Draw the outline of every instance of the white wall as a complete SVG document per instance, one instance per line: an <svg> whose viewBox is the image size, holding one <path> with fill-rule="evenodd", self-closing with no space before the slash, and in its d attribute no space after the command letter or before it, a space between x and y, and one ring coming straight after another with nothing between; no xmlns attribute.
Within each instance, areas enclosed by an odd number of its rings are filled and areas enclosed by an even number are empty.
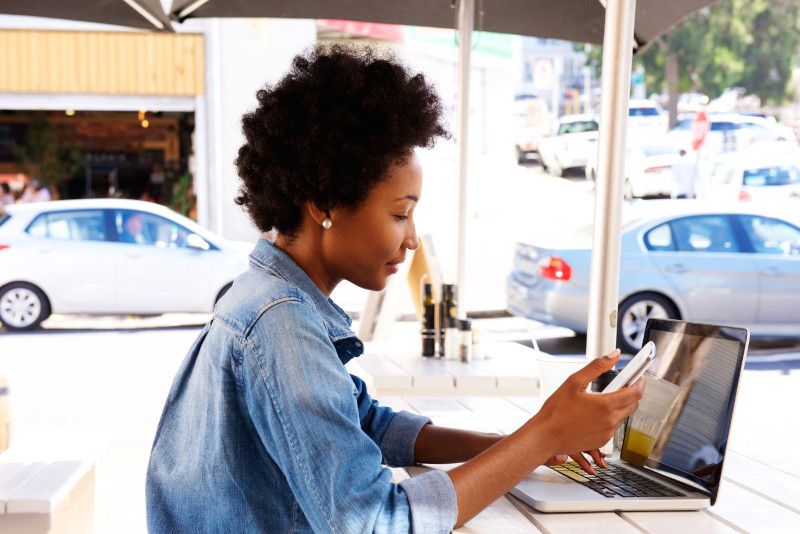
<svg viewBox="0 0 800 534"><path fill-rule="evenodd" d="M276 82L288 69L293 56L316 42L316 23L312 20L270 19L217 19L208 22L206 34L207 44L208 97L209 149L208 165L209 173L210 227L227 238L254 241L259 234L246 215L234 202L239 182L234 162L243 140L241 129L241 116L257 106L255 92L269 82Z"/></svg>

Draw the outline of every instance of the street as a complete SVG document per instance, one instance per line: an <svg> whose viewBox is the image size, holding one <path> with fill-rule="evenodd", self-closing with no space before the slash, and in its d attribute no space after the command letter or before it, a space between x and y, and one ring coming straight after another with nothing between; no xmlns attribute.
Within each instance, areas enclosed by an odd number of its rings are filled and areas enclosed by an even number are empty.
<svg viewBox="0 0 800 534"><path fill-rule="evenodd" d="M171 381L186 352L209 316L205 314L173 314L153 317L51 317L38 332L0 334L0 372L8 376L14 426L14 442L20 446L83 447L98 454L96 531L100 534L138 534L145 532L144 479L150 447ZM593 210L592 189L578 173L564 179L549 177L534 163L508 167L508 172L492 172L491 161L475 168L491 174L492 180L472 180L470 194L475 198L503 200L469 203L468 310L502 310L505 306L504 279L510 266L517 231L546 231L555 224L580 225ZM796 405L800 384L800 341L789 343L752 342L737 402L731 445L737 451L762 462L786 467L787 472L800 472L800 461L794 452L800 440L800 428L788 408ZM585 354L585 338L567 330L507 317L475 320L483 341L515 341L530 345L532 332L540 349L550 354ZM357 314L363 309L365 293L357 288L342 286L332 296L346 311ZM427 206L435 206L449 182L440 179L425 192ZM420 232L439 231L432 221L437 214L421 211ZM397 311L398 316L414 314L407 291ZM443 243L451 242L452 234L444 233ZM443 244L438 251L443 257L449 247ZM493 191L508 191L514 194L489 194Z"/></svg>

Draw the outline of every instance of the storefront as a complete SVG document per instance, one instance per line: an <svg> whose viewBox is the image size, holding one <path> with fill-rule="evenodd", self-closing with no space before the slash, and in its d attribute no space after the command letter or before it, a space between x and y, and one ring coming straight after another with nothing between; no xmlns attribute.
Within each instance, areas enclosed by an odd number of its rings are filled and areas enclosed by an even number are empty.
<svg viewBox="0 0 800 534"><path fill-rule="evenodd" d="M196 176L192 155L199 147L193 146L197 107L205 92L203 35L194 34L170 35L137 33L33 30L0 30L0 93L3 99L0 114L0 175L8 177L46 172L36 166L36 157L25 159L24 154L41 154L41 144L55 144L54 153L69 160L61 178L48 177L51 188L60 198L119 197L152 199L171 206L175 192L191 193Z"/></svg>

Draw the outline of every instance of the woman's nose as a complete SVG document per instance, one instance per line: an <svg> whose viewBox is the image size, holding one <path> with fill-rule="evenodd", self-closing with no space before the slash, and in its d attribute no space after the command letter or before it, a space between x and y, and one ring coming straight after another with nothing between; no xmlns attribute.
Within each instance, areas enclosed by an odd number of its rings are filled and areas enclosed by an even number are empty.
<svg viewBox="0 0 800 534"><path fill-rule="evenodd" d="M411 224L411 229L409 233L403 243L404 247L409 250L417 250L420 245L417 233L416 234L415 226Z"/></svg>

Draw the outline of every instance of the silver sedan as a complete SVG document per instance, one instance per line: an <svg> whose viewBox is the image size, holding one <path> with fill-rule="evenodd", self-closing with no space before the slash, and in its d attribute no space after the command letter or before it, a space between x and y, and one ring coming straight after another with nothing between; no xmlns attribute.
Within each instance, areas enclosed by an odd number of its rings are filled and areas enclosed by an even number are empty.
<svg viewBox="0 0 800 534"><path fill-rule="evenodd" d="M640 202L623 216L617 333L619 347L626 353L635 353L641 345L645 322L650 317L663 317L747 327L754 337L800 337L800 219L797 206L778 207L736 204L716 207L689 200ZM516 315L585 333L587 329L591 251L591 227L555 244L519 242L516 246L513 269L506 281L508 310Z"/></svg>

